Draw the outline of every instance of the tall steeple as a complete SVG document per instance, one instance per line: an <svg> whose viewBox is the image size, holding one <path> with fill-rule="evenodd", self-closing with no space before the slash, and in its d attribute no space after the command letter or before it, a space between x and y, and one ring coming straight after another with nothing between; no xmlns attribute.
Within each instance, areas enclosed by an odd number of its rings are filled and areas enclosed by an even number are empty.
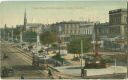
<svg viewBox="0 0 128 80"><path fill-rule="evenodd" d="M25 7L24 19L24 30L26 30L27 20L26 9Z"/></svg>

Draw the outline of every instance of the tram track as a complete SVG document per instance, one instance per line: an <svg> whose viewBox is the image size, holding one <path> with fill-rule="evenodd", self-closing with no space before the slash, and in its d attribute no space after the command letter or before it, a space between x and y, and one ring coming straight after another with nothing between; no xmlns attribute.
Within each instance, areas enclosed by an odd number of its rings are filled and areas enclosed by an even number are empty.
<svg viewBox="0 0 128 80"><path fill-rule="evenodd" d="M28 65L32 65L32 56L30 55L26 55L29 54L25 52L20 50L21 49L18 49L10 45L6 44L4 44L2 48L2 52L8 55L9 58L12 58L13 55L17 55L17 57L18 61L17 62L21 61L23 62L21 64L25 65L23 66L27 65L30 66ZM35 70L35 72L37 72L41 74L42 76L38 77L40 78L44 79L42 78L48 78L47 75L47 73L43 70L37 70L39 69ZM14 64L11 63L13 62L10 62L10 65L8 62L7 64L12 66L9 66L11 67L16 65L17 66L20 64L15 64L15 61L14 63L13 61ZM43 76L44 74L46 76ZM11 55L11 56L10 57L10 55ZM7 60L8 60L8 59L7 58ZM14 60L14 59L13 58L13 60ZM22 60L19 60L20 59ZM4 62L4 61L3 60L3 62ZM22 66L23 65L21 65L21 66ZM39 75L38 74L38 76L39 76ZM9 67L8 67L8 68L9 68Z"/></svg>
<svg viewBox="0 0 128 80"><path fill-rule="evenodd" d="M32 57L26 54L27 53L22 51L18 49L17 49L14 47L8 46L11 48L8 48L9 50L13 52L14 51L16 51L20 57L24 60L30 65L32 65ZM13 48L13 49L12 50L12 48Z"/></svg>
<svg viewBox="0 0 128 80"><path fill-rule="evenodd" d="M6 53L10 53L14 55L16 54L19 58L19 59L23 59L21 60L25 61L26 64L31 65L32 65L32 60L33 58L32 53L26 52L23 50L19 48L12 46L8 44L5 44L4 46L4 50L2 50ZM47 73L48 74L46 69L46 71L42 70L35 70L37 71L42 75L46 75L42 77L44 78L48 78L48 77ZM58 73L59 74L61 73L55 69L53 68L55 67L49 66L47 67L49 68L56 73L57 71L57 73L56 77L58 75L59 77ZM23 61L23 63L24 63L24 62ZM14 65L15 65L15 64L14 63Z"/></svg>

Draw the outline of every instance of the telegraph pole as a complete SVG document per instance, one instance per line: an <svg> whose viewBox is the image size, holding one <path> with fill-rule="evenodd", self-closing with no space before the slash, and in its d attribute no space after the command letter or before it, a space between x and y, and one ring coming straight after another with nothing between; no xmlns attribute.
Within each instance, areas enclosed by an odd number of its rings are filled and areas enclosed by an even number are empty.
<svg viewBox="0 0 128 80"><path fill-rule="evenodd" d="M81 34L81 40L80 44L81 52L80 61L81 59L81 77L84 77L85 72L84 74L83 62L83 44L82 33Z"/></svg>
<svg viewBox="0 0 128 80"><path fill-rule="evenodd" d="M99 56L98 49L98 33L96 23L94 25L94 44L93 46L94 48L93 47L94 51L96 57Z"/></svg>
<svg viewBox="0 0 128 80"><path fill-rule="evenodd" d="M83 66L83 40L81 38L81 70Z"/></svg>

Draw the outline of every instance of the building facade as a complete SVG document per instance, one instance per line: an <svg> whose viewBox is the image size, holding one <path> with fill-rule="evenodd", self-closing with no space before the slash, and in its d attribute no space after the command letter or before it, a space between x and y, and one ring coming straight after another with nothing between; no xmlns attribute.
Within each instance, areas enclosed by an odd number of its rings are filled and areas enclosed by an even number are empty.
<svg viewBox="0 0 128 80"><path fill-rule="evenodd" d="M112 37L123 36L121 37L125 36L125 32L127 31L127 25L126 27L127 21L127 10L125 9L115 9L117 10L113 10L109 11L109 23L111 28L110 31L111 37Z"/></svg>
<svg viewBox="0 0 128 80"><path fill-rule="evenodd" d="M70 21L66 22L65 21L57 23L51 25L51 29L52 31L56 31L61 37L64 41L68 41L72 39L70 38L77 38L77 37L82 35L87 36L91 36L93 32L94 23L93 22L79 21Z"/></svg>
<svg viewBox="0 0 128 80"><path fill-rule="evenodd" d="M124 51L124 47L125 47L124 43L120 43L116 41L124 39L127 31L128 31L127 24L127 10L125 9L117 9L109 11L109 22L108 27L105 28L109 28L104 31L103 32L107 31L106 32L108 33L106 40L104 37L104 39L102 38L104 46L105 49L115 51Z"/></svg>
<svg viewBox="0 0 128 80"><path fill-rule="evenodd" d="M109 34L111 29L109 26L109 23L105 22L107 23L99 23L95 25L95 26L97 30L98 35L100 38L101 39L105 38L109 38Z"/></svg>
<svg viewBox="0 0 128 80"><path fill-rule="evenodd" d="M35 32L37 33L42 31L42 28L45 26L43 24L39 23L27 23L26 26L26 31L30 31Z"/></svg>

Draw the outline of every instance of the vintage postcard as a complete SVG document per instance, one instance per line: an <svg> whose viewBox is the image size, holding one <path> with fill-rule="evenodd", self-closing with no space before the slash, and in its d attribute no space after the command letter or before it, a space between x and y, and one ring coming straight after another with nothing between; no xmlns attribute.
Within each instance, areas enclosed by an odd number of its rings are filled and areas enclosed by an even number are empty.
<svg viewBox="0 0 128 80"><path fill-rule="evenodd" d="M128 0L42 0L38 1L34 0L22 1L23 0L17 1L13 1L1 1L0 4L0 62L1 64L0 69L1 79L45 79L85 79L89 80L96 79L101 80L106 79L110 80L113 79L118 80L116 79L128 80Z"/></svg>

